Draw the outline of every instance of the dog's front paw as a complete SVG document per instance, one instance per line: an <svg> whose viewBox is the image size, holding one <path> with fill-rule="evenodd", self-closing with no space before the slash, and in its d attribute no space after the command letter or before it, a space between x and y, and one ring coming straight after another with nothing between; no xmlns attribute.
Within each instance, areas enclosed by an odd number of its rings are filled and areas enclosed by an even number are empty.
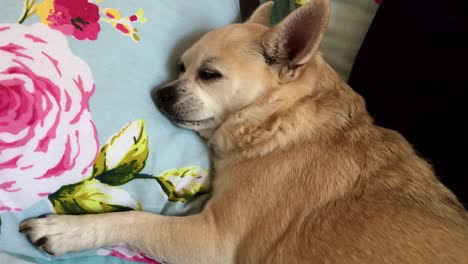
<svg viewBox="0 0 468 264"><path fill-rule="evenodd" d="M52 255L62 255L68 252L81 250L83 246L83 234L84 233L79 223L79 216L53 215L48 215L48 216L30 219L25 221L20 224L19 229L20 232L26 234L32 244L42 250Z"/></svg>

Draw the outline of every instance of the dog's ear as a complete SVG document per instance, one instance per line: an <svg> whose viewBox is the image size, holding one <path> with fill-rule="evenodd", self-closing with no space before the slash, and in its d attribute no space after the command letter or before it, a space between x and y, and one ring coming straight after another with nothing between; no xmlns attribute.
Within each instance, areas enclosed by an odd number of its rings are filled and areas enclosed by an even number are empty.
<svg viewBox="0 0 468 264"><path fill-rule="evenodd" d="M290 14L277 25L266 32L263 38L264 55L268 63L279 67L279 77L282 82L288 82L296 79L301 74L305 67L304 67L312 57L316 53L323 35L327 29L329 14L329 0L312 0L311 2L299 8Z"/></svg>
<svg viewBox="0 0 468 264"><path fill-rule="evenodd" d="M274 3L273 1L267 1L256 9L254 12L246 22L247 23L254 23L263 25L269 27L271 24L271 14Z"/></svg>

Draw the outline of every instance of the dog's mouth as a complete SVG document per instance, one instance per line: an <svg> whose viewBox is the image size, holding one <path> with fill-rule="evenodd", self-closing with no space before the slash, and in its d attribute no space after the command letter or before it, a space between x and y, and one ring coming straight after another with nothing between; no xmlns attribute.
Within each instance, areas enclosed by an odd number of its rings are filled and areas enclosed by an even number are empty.
<svg viewBox="0 0 468 264"><path fill-rule="evenodd" d="M191 129L195 130L201 128L205 128L215 121L214 117L212 117L201 119L185 119L180 117L179 115L171 113L168 111L163 107L158 106L159 110L175 125L184 128Z"/></svg>
<svg viewBox="0 0 468 264"><path fill-rule="evenodd" d="M168 116L169 120L175 125L182 128L189 129L197 131L201 129L204 129L210 126L214 122L214 118L213 117L209 118L196 120L192 120L182 119L170 116Z"/></svg>
<svg viewBox="0 0 468 264"><path fill-rule="evenodd" d="M208 123L214 120L214 118L209 118L198 120L188 120L175 118L169 117L174 123L181 124L196 125L200 125Z"/></svg>

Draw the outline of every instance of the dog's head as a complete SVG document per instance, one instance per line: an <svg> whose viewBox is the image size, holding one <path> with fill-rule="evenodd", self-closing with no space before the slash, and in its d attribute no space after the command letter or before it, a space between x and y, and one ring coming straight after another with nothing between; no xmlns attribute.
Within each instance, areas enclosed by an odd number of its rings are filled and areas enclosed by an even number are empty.
<svg viewBox="0 0 468 264"><path fill-rule="evenodd" d="M254 103L261 96L286 83L292 82L301 76L304 69L316 52L328 21L329 9L328 0L316 0L296 10L273 28L269 28L272 2L268 2L259 7L246 23L230 25L210 32L205 35L181 56L179 67L179 74L178 79L166 85L157 91L155 100L158 106L172 122L179 126L199 131L218 127L233 114Z"/></svg>

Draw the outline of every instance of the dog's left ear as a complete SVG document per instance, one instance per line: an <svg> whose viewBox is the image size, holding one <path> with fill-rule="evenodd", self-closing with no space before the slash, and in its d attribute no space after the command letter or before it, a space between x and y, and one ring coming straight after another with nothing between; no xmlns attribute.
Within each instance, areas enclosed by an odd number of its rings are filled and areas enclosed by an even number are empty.
<svg viewBox="0 0 468 264"><path fill-rule="evenodd" d="M294 11L276 26L266 32L263 38L264 55L268 63L279 67L279 75L281 82L286 83L295 80L300 75L309 61L317 51L322 37L326 30L328 24L329 12L329 0L312 0L311 2Z"/></svg>
<svg viewBox="0 0 468 264"><path fill-rule="evenodd" d="M246 22L247 23L253 23L260 24L265 26L270 27L271 23L271 18L272 8L274 4L274 2L272 1L267 1L256 9L254 12Z"/></svg>

